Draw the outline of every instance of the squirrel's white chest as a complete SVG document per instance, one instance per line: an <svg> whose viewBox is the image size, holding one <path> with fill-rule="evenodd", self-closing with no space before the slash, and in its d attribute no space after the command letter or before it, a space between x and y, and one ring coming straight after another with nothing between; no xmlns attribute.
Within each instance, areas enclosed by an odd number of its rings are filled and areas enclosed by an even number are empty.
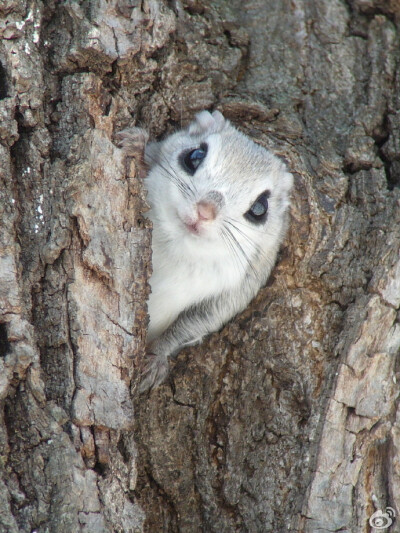
<svg viewBox="0 0 400 533"><path fill-rule="evenodd" d="M148 333L148 340L150 341L159 336L178 316L182 311L206 299L217 295L226 290L234 290L238 283L240 277L237 265L228 258L225 262L218 261L209 256L199 256L195 259L188 260L183 252L180 258L168 257L164 249L162 254L153 244L153 274L150 280L151 292L148 303L148 310L150 318Z"/></svg>

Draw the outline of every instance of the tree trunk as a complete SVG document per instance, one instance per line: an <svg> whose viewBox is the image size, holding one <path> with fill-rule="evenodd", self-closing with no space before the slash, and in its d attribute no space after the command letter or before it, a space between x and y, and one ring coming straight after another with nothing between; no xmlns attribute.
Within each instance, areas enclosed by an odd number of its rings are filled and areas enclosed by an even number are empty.
<svg viewBox="0 0 400 533"><path fill-rule="evenodd" d="M194 532L374 532L368 518L381 509L393 532L400 531L400 415L398 403L400 328L400 3L396 0L210 1L114 0L65 1L5 0L0 4L0 206L2 226L0 234L0 533ZM151 269L151 229L146 217L145 191L135 160L125 160L113 137L119 130L135 124L148 128L153 139L187 123L195 112L216 107L251 137L285 157L296 177L290 231L273 276L248 309L197 347L185 350L176 359L168 382L147 396L136 394L137 369L145 351L147 282Z"/></svg>

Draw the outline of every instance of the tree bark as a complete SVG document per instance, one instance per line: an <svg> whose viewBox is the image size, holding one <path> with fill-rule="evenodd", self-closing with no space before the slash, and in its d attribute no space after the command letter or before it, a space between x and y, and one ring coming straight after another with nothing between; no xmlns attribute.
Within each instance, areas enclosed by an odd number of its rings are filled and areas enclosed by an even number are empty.
<svg viewBox="0 0 400 533"><path fill-rule="evenodd" d="M0 6L0 369L0 533L138 532L371 532L370 517L378 510L394 509L389 531L400 531L400 416L398 398L400 323L400 6L397 0L210 1L114 0L67 1L5 0ZM145 348L147 281L151 272L151 229L146 217L145 187L136 161L124 158L113 137L126 126L145 126L155 138L187 123L196 111L216 107L252 138L285 157L296 178L290 231L272 278L248 309L197 347L185 350L175 360L168 383L146 396L137 396L135 385Z"/></svg>

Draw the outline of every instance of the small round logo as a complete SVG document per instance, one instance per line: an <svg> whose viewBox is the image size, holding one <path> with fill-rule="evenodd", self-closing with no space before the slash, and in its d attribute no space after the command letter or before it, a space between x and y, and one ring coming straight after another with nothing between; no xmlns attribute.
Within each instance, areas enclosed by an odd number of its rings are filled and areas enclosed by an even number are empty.
<svg viewBox="0 0 400 533"><path fill-rule="evenodd" d="M370 526L377 530L383 530L388 528L392 525L394 516L395 518L395 513L394 509L390 507L386 507L385 512L378 510L370 517L369 522Z"/></svg>

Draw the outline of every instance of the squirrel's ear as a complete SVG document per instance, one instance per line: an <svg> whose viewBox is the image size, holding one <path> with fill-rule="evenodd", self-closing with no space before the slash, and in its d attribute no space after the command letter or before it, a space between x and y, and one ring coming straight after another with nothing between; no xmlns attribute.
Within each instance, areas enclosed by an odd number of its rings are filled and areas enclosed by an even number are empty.
<svg viewBox="0 0 400 533"><path fill-rule="evenodd" d="M207 132L208 133L216 133L222 130L225 126L227 122L223 115L219 111L215 111L211 113L207 111L202 111L196 115L195 120L189 125L188 132L191 135L196 135Z"/></svg>

